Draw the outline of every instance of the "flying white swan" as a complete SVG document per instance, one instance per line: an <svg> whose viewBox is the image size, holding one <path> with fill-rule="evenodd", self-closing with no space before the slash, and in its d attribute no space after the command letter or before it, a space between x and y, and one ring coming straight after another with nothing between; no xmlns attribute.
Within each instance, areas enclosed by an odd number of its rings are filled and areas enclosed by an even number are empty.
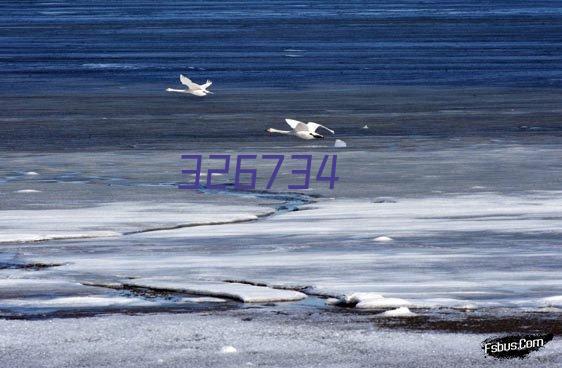
<svg viewBox="0 0 562 368"><path fill-rule="evenodd" d="M270 133L275 133L288 135L292 135L305 140L320 139L325 138L316 132L317 128L322 128L328 131L333 134L336 132L320 124L312 122L304 123L296 120L290 119L285 119L286 123L293 129L288 131L279 130L272 128L265 130Z"/></svg>
<svg viewBox="0 0 562 368"><path fill-rule="evenodd" d="M200 85L195 83L185 76L180 74L180 82L188 88L186 89L177 89L167 88L166 91L173 92L191 94L202 97L208 95L214 93L206 90L211 86L212 82L208 80L204 84Z"/></svg>

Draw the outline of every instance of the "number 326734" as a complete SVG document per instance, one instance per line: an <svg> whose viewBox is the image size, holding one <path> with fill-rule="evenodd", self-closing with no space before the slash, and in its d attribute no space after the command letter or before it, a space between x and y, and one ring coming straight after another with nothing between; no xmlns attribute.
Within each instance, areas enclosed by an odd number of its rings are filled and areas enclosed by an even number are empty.
<svg viewBox="0 0 562 368"><path fill-rule="evenodd" d="M181 189L199 189L203 186L208 189L226 189L227 183L214 183L214 178L229 174L231 169L231 161L234 168L234 188L240 190L252 190L256 189L258 170L256 166L256 160L263 160L271 163L272 168L264 189L272 188L286 160L285 155L279 154L264 154L259 156L255 154L241 154L234 156L226 154L210 154L207 159L216 161L221 160L218 168L211 168L206 170L206 175L202 175L202 169L203 155L199 154L191 155L181 155L182 160L190 160L194 162L194 168L182 170L182 174L194 176L194 181L190 183L182 183L177 186ZM298 180L286 187L290 190L302 190L310 188L312 177L318 182L328 182L330 190L335 188L335 182L340 179L336 176L337 155L324 155L317 172L312 172L312 165L313 157L309 154L293 154L288 159L294 164L301 164L301 168L291 170L291 174Z"/></svg>

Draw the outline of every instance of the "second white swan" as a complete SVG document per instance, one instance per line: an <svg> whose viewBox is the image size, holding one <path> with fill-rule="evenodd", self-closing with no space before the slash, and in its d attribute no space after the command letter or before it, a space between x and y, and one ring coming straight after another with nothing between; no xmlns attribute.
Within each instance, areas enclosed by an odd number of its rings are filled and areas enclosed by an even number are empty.
<svg viewBox="0 0 562 368"><path fill-rule="evenodd" d="M180 82L188 88L186 89L179 89L167 88L166 91L171 92L191 94L197 96L202 97L208 95L213 93L207 90L212 84L212 82L208 80L202 85L197 84L192 81L187 77L183 75L180 75Z"/></svg>
<svg viewBox="0 0 562 368"><path fill-rule="evenodd" d="M320 139L325 138L320 134L316 133L317 128L322 128L328 131L332 134L334 134L334 131L320 124L312 122L304 123L296 120L290 119L285 119L286 123L293 129L289 131L280 130L272 128L265 130L270 133L274 133L287 135L291 135L305 140Z"/></svg>

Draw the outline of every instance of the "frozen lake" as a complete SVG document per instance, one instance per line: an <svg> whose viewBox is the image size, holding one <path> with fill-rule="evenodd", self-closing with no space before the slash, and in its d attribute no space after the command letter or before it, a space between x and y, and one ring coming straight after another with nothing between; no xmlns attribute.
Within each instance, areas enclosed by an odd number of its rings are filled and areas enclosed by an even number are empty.
<svg viewBox="0 0 562 368"><path fill-rule="evenodd" d="M562 180L561 69L562 4L550 1L423 1L349 2L269 1L178 2L174 0L125 2L56 0L0 4L0 243L0 356L6 365L85 366L182 366L193 360L200 366L500 366L503 362L485 358L479 343L494 333L560 332L562 304ZM270 190L264 190L273 167L270 161L256 160L258 191L233 191L233 171L216 179L229 185L223 190L178 190L178 185L195 179L180 172L188 166L181 154L284 155L287 159ZM264 133L267 128L286 129L285 118L322 123L337 132L323 140L307 141ZM214 94L201 99L165 93L167 87L177 87L180 72L199 82L212 78ZM513 366L560 366L559 341L555 341ZM337 155L337 181L333 190L314 176L324 155ZM293 154L312 154L311 189L288 190L303 179L290 171L302 169L302 163L288 159ZM334 148L334 138L347 142L347 148ZM203 170L212 166L205 158Z"/></svg>
<svg viewBox="0 0 562 368"><path fill-rule="evenodd" d="M116 151L91 154L77 153L9 154L1 192L5 205L1 211L4 270L0 271L10 291L10 282L20 278L33 287L34 280L52 279L57 281L111 287L144 287L215 296L245 300L244 292L271 294L270 289L245 290L242 284L223 283L226 279L266 285L344 300L359 291L357 308L397 307L405 305L433 314L448 308L514 315L528 311L558 313L562 304L560 241L561 224L558 159L562 153L554 137L547 141L460 139L390 137L372 138L358 135L346 138L350 148L336 151L325 143L311 148L317 158L324 153L338 153L340 179L332 192L325 183L313 183L314 188L300 195L280 190L296 178L282 173L277 181L278 193L177 189L177 183L193 178L181 174L181 153L192 151ZM262 142L243 152L300 152L306 144L274 147ZM267 162L258 161L258 183L263 183L270 171ZM33 313L33 301L41 312L43 301L32 293L23 310ZM11 299L2 307L8 315L21 312L22 306ZM35 271L22 270L23 264L58 264ZM233 182L233 175L224 175L218 181ZM50 298L65 287L57 284ZM25 289L17 283L13 285L26 297Z"/></svg>

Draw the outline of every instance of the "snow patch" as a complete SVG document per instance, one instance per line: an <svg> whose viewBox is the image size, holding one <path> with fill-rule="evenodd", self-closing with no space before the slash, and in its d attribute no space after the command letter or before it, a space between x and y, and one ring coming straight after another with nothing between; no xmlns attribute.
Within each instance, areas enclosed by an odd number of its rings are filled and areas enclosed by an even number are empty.
<svg viewBox="0 0 562 368"><path fill-rule="evenodd" d="M389 242L394 240L393 238L385 236L380 236L373 239L373 240L377 242Z"/></svg>
<svg viewBox="0 0 562 368"><path fill-rule="evenodd" d="M475 185L476 186L472 186L471 189L477 190L482 189L486 189L486 187L485 186Z"/></svg>
<svg viewBox="0 0 562 368"><path fill-rule="evenodd" d="M336 139L334 145L335 148L343 148L347 147L347 146L346 142L342 141L344 140Z"/></svg>
<svg viewBox="0 0 562 368"><path fill-rule="evenodd" d="M228 354L237 353L237 349L232 346L223 346L220 351L224 354Z"/></svg>
<svg viewBox="0 0 562 368"><path fill-rule="evenodd" d="M383 312L379 315L386 317L410 317L417 316L417 314L413 312L412 313L408 307L399 307L399 308Z"/></svg>

